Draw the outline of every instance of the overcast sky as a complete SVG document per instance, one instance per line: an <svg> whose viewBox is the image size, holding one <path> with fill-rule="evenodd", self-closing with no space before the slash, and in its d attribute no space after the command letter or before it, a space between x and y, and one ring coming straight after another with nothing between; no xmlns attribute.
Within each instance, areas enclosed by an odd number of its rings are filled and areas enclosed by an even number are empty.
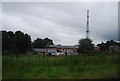
<svg viewBox="0 0 120 81"><path fill-rule="evenodd" d="M97 44L103 41L112 40L118 40L118 3L116 2L44 2L46 3L40 2L3 2L2 5L2 30L11 31L19 31L19 30L30 35L33 42L36 38L45 38L47 37L53 40L54 44L71 45L73 45L78 44L78 40L86 37L86 29L87 23L86 25L87 17L86 19L87 10L90 10L90 26L89 24L90 30L90 38L94 40L92 41L96 44Z"/></svg>

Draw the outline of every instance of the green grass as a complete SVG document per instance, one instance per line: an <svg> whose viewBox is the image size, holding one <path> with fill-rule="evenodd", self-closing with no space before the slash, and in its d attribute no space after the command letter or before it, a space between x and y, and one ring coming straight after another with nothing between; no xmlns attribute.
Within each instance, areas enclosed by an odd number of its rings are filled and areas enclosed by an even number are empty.
<svg viewBox="0 0 120 81"><path fill-rule="evenodd" d="M2 56L0 54L0 80L2 80ZM1 54L1 50L0 52Z"/></svg>
<svg viewBox="0 0 120 81"><path fill-rule="evenodd" d="M23 55L23 56L19 58L19 62L17 63L14 55L10 55L12 56L3 56L2 59L3 65L2 69L3 71L2 78L5 79L113 79L117 78L118 66L118 57L117 55L103 56L99 55L93 56L73 55L68 56L56 57L46 57L35 55L30 56L28 55Z"/></svg>

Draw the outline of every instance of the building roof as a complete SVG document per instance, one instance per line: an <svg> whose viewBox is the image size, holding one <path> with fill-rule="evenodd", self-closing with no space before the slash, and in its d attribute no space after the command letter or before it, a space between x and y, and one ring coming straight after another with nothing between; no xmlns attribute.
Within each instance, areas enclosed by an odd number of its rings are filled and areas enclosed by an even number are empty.
<svg viewBox="0 0 120 81"><path fill-rule="evenodd" d="M76 46L72 46L62 45L50 45L47 47L52 48L78 48L78 46L74 45Z"/></svg>
<svg viewBox="0 0 120 81"><path fill-rule="evenodd" d="M47 49L41 48L33 48L33 51L38 52L47 52Z"/></svg>
<svg viewBox="0 0 120 81"><path fill-rule="evenodd" d="M50 45L45 48L34 48L33 47L33 51L38 52L47 52L47 49L46 48L69 48L78 49L78 46L77 45L73 46L61 45Z"/></svg>
<svg viewBox="0 0 120 81"><path fill-rule="evenodd" d="M116 45L112 45L108 48L120 48L120 46Z"/></svg>

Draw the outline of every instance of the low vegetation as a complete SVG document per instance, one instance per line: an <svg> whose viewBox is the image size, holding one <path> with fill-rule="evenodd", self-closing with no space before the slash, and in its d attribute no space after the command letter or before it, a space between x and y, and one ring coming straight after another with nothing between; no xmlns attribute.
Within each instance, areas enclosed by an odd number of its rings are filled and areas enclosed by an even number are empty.
<svg viewBox="0 0 120 81"><path fill-rule="evenodd" d="M82 55L84 54L79 55L61 56L53 57L55 56L49 56L45 57L37 55L31 55L21 54L18 62L16 62L16 58L14 55L4 56L2 58L3 65L2 69L3 71L2 78L5 79L114 79L118 78L118 73L117 75L118 69L118 56L114 54L115 55L102 55L100 54L92 56L90 55Z"/></svg>

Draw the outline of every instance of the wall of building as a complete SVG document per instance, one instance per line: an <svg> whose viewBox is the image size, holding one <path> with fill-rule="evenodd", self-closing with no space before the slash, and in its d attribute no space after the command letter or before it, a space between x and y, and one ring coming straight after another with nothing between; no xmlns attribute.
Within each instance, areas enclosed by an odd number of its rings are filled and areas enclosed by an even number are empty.
<svg viewBox="0 0 120 81"><path fill-rule="evenodd" d="M53 53L54 51L54 53L58 51L57 50L56 48L47 48L47 50L49 53Z"/></svg>

